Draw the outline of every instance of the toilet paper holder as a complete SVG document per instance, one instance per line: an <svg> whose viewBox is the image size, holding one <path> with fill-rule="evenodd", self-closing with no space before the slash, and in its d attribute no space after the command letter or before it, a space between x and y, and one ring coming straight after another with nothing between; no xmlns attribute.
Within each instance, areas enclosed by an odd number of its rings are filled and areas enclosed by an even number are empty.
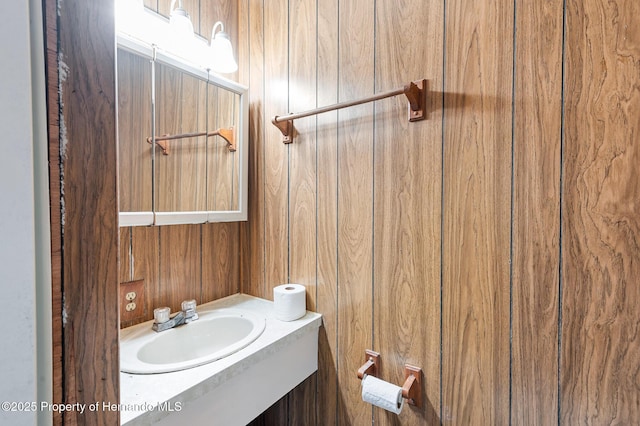
<svg viewBox="0 0 640 426"><path fill-rule="evenodd" d="M422 388L421 384L422 372L421 368L408 364L404 364L404 371L405 381L402 387L402 397L406 399L409 404L420 408L422 404ZM359 379L363 379L365 375L369 375L377 377L380 369L380 354L374 351L367 349L365 352L365 362L358 370L357 375Z"/></svg>
<svg viewBox="0 0 640 426"><path fill-rule="evenodd" d="M380 354L374 351L367 349L365 352L365 363L359 369L357 373L358 378L362 380L365 375L370 375L376 377L379 370Z"/></svg>

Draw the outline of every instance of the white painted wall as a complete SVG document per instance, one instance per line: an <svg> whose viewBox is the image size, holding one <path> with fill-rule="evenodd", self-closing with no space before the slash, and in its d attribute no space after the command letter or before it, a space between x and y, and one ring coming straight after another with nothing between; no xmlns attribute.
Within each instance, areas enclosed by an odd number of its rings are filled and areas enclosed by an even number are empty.
<svg viewBox="0 0 640 426"><path fill-rule="evenodd" d="M24 406L25 401L39 403L41 399L51 400L51 300L47 161L46 150L47 146L44 80L44 56L42 36L42 6L38 0L10 2L3 5L3 12L11 19L5 19L0 29L0 128L2 132L0 158L0 290L2 304L2 319L0 329L3 341L0 347L0 424L17 425L51 424L51 416L47 413L28 411L34 407Z"/></svg>

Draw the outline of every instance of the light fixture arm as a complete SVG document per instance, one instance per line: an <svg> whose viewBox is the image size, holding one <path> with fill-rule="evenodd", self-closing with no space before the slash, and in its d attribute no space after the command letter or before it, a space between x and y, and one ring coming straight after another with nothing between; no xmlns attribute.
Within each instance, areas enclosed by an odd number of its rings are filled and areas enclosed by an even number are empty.
<svg viewBox="0 0 640 426"><path fill-rule="evenodd" d="M214 72L229 73L237 71L237 64L233 56L233 50L229 35L224 30L224 26L221 21L217 21L212 28L211 39L211 56L213 60L211 68Z"/></svg>
<svg viewBox="0 0 640 426"><path fill-rule="evenodd" d="M174 7L176 3L176 1L178 2L178 9L180 9L184 10L183 4L182 0L176 0L172 0L171 4L170 5L170 14L174 9Z"/></svg>
<svg viewBox="0 0 640 426"><path fill-rule="evenodd" d="M220 33L224 33L224 26L222 22L221 21L217 21L214 25L212 31L211 39L213 40L215 35L216 29L219 25L220 29Z"/></svg>

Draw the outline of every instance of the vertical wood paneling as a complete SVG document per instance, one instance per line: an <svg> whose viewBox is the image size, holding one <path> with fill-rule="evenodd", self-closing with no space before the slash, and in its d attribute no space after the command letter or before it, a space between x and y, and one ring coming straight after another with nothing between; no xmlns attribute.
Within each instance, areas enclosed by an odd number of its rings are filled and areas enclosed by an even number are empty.
<svg viewBox="0 0 640 426"><path fill-rule="evenodd" d="M131 259L131 237L132 227L126 227L124 228L120 228L120 247L119 260L120 258L119 267L119 283L131 281L132 270Z"/></svg>
<svg viewBox="0 0 640 426"><path fill-rule="evenodd" d="M317 424L336 424L339 393L337 378L337 335L338 317L337 260L338 256L337 243L337 185L338 179L337 158L337 112L317 115L317 200L316 204L317 214L317 290L316 309L323 314L323 324L319 331L319 348L317 381L318 385L317 406ZM317 1L318 24L317 33L317 106L329 105L338 102L338 0Z"/></svg>
<svg viewBox="0 0 640 426"><path fill-rule="evenodd" d="M288 200L288 147L282 144L282 134L273 126L269 126L265 129L264 150L264 208L270 213L265 215L264 243L265 269L265 285L264 296L272 300L272 288L288 281ZM288 86L287 76L289 36L287 31L288 0L271 0L264 3L264 66L265 80L272 82L265 89L265 116L269 118L288 110L287 90Z"/></svg>
<svg viewBox="0 0 640 426"><path fill-rule="evenodd" d="M153 318L153 309L163 306L176 305L169 300L168 304L162 302L166 300L160 290L165 287L160 285L160 245L159 232L160 228L156 227L131 227L131 265L132 273L131 280L137 280L144 279L144 293L146 302L144 307L145 311L145 316L143 320L148 320ZM133 323L141 322L142 320L132 322ZM129 324L122 324L123 327Z"/></svg>
<svg viewBox="0 0 640 426"><path fill-rule="evenodd" d="M242 290L249 294L260 296L265 294L264 230L265 226L264 201L265 196L264 185L264 157L264 135L266 130L264 108L264 25L263 4L262 0L246 0L248 4L248 26L249 46L248 50L250 97L249 132L249 181L248 218L245 244L249 247L249 254L246 278L242 282Z"/></svg>
<svg viewBox="0 0 640 426"><path fill-rule="evenodd" d="M205 136L169 141L170 155L163 155L161 149L155 148L156 174L154 184L156 211L206 211L206 164L207 142ZM158 135L200 132L206 130L206 82L182 73L171 67L158 64L156 68L156 115Z"/></svg>
<svg viewBox="0 0 640 426"><path fill-rule="evenodd" d="M562 70L563 4L561 0L518 2L516 10L516 33L514 126L513 217L513 281L512 382L511 423L516 424L546 425L556 423L558 410L558 317L559 295L560 193L560 146L562 103Z"/></svg>
<svg viewBox="0 0 640 426"><path fill-rule="evenodd" d="M393 383L404 383L404 363L420 366L423 370L425 395L421 410L407 406L400 417L380 409L374 409L375 424L438 424L440 408L440 327L434 326L440 322L440 247L442 164L442 97L432 93L428 121L409 123L407 119L407 100L404 96L376 102L375 155L374 272L374 341L376 350L383 354L384 369L382 378ZM383 91L399 87L413 79L429 78L431 87L442 88L442 66L443 4L420 8L410 7L412 2L376 2L376 90ZM426 27L421 38L410 32L396 30L403 27L414 28Z"/></svg>
<svg viewBox="0 0 640 426"><path fill-rule="evenodd" d="M442 422L460 424L505 424L509 422L510 292L511 125L513 41L513 1L471 2L455 0L446 3L445 111L444 186L443 273Z"/></svg>
<svg viewBox="0 0 640 426"><path fill-rule="evenodd" d="M638 24L640 4L633 1L610 1L588 0L583 2L569 1L567 7L565 134L562 226L563 230L562 271L561 420L563 424L613 424L636 423L640 417L640 338L638 314L640 264L639 253L640 216L638 205L640 198L640 146L637 141L640 130L640 30Z"/></svg>
<svg viewBox="0 0 640 426"><path fill-rule="evenodd" d="M236 2L237 6L238 44L237 54L238 66L238 81L242 84L250 87L251 72L250 71L250 57L251 35L249 14L250 10L249 0L240 0ZM244 292L244 288L250 277L250 267L252 258L248 242L250 235L249 233L250 227L248 220L240 224L238 228L239 236L240 264L238 290ZM246 138L249 151L249 161L252 162L252 147L250 126L251 124L251 114L246 125ZM248 166L247 184L250 185L252 172L251 171L252 167ZM251 110L251 94L249 93L248 97L249 107ZM250 199L252 192L249 188L248 193ZM247 212L249 218L251 213Z"/></svg>
<svg viewBox="0 0 640 426"><path fill-rule="evenodd" d="M173 145L175 157L180 158L180 193L181 203L178 210L201 211L207 209L206 199L207 179L207 137L202 137L185 139ZM180 120L182 132L200 132L207 129L207 108L206 104L208 84L205 82L186 75L182 75L183 100Z"/></svg>
<svg viewBox="0 0 640 426"><path fill-rule="evenodd" d="M157 64L155 68L156 88L156 134L159 135L183 133L180 124L180 119L182 92L182 82L179 71L166 65ZM155 202L154 211L178 211L180 188L179 162L182 157L175 152L181 152L180 146L184 143L190 143L185 139L175 143L169 142L173 155L164 156L160 148L155 146L155 167L154 182Z"/></svg>
<svg viewBox="0 0 640 426"><path fill-rule="evenodd" d="M118 50L117 66L118 92L118 136L119 158L119 189L120 211L127 212L152 211L152 147L145 142L147 137L151 136L151 66L149 60L122 50Z"/></svg>
<svg viewBox="0 0 640 426"><path fill-rule="evenodd" d="M45 34L46 64L45 62L47 115L49 162L49 183L51 251L52 339L52 404L59 404L63 402L64 392L64 382L67 371L63 371L63 348L64 344L63 335L63 297L62 292L63 282L62 223L60 165L60 99L59 95L57 2L53 0L45 0L43 4ZM62 424L62 413L57 412L52 415L54 424Z"/></svg>
<svg viewBox="0 0 640 426"><path fill-rule="evenodd" d="M238 155L228 150L226 142L220 137L208 138L207 147L208 160L207 167L209 188L207 201L208 209L213 210L234 210L234 195L236 195L238 182L235 173ZM219 128L236 127L235 118L235 106L238 96L231 92L218 89L210 84L209 91L209 103L208 124L207 131L213 131ZM235 208L237 209L237 202Z"/></svg>
<svg viewBox="0 0 640 426"><path fill-rule="evenodd" d="M371 405L362 403L360 395L361 384L354 372L362 363L365 349L372 347L372 285L373 165L373 104L367 104L339 111L338 168L338 322L337 367L340 396L338 402L338 424L363 424L371 421ZM338 38L339 42L339 100L344 101L370 95L374 92L374 3L368 0L356 0L349 2L340 2Z"/></svg>
<svg viewBox="0 0 640 426"><path fill-rule="evenodd" d="M240 254L240 241L238 237L238 223L213 223L201 225L202 237L202 279L201 300L207 301L215 300L239 292Z"/></svg>
<svg viewBox="0 0 640 426"><path fill-rule="evenodd" d="M261 424L334 424L353 424L376 423L437 424L438 386L443 394L441 422L460 424L553 424L559 408L561 424L630 424L640 417L637 304L638 248L638 179L639 53L638 5L630 0L567 2L565 73L560 70L562 7L559 0L490 3L453 0L437 5L416 0L291 1L189 2L185 5L204 34L216 20L211 10L225 10L227 32L246 35L246 58L239 58L251 91L250 141L251 155L249 223L116 229L115 197L105 197L116 185L114 144L108 144L113 97L103 50L112 40L89 45L113 30L103 19L112 5L61 4L60 39L66 79L63 88L67 133L64 141L65 249L55 251L56 236L52 234L52 256L64 264L66 312L64 377L60 361L54 375L64 379L65 400L117 400L116 330L117 280L145 278L148 313L160 303L176 307L187 296L203 301L237 290L240 271L234 245L247 254L242 289L270 299L272 286L287 279L316 283L315 308L325 316L320 336L320 371L260 417ZM425 76L435 91L428 123L406 124L400 98L295 122L300 133L291 147L282 146L280 134L268 121L272 115L308 107L304 91L315 85L318 106L355 98ZM407 407L400 418L388 416L359 401L360 384L354 377L366 346L383 351L383 378L397 382L401 362L413 362L425 368L425 412ZM63 222L57 202L57 106L49 103L52 177L52 229ZM66 416L67 423L118 423L113 412ZM442 324L432 317L440 263L442 267ZM88 117L100 117L99 143L76 143L93 140L84 127ZM399 309L411 295L419 298L422 308L414 317ZM56 30L49 30L49 67L57 68ZM55 28L57 2L47 2L48 28ZM54 70L48 69L49 92L54 100L59 84ZM564 154L560 157L560 107L564 110ZM437 158L438 130L444 131L444 158ZM168 11L168 3L146 0L147 6ZM438 253L437 216L441 217L442 252ZM441 325L443 346L431 347ZM554 275L561 246L562 275ZM416 337L414 321L429 329ZM558 343L557 310L563 323ZM447 32L444 47L439 35L444 24ZM509 311L513 343L509 346ZM442 383L433 375L442 368ZM118 253L124 263L115 270ZM428 40L425 48L415 40Z"/></svg>
<svg viewBox="0 0 640 426"><path fill-rule="evenodd" d="M127 275L127 266L120 265L121 281L145 279L145 296L144 317L136 320L121 323L121 327L127 327L153 318L153 309L162 306L169 306L174 310L179 309L181 302L188 298L195 298L200 304L240 292L240 241L237 223L214 223L212 224L121 228L121 254L129 249L129 231L131 236L130 255L131 272ZM163 248L163 244L175 245L175 248ZM160 233L165 234L161 242ZM199 274L201 264L201 279Z"/></svg>
<svg viewBox="0 0 640 426"><path fill-rule="evenodd" d="M293 282L307 286L307 307L315 311L316 285L316 140L316 120L314 116L304 119L296 120L295 126L299 134L289 152L290 181L289 190L289 240L295 242L296 250L289 250L290 279ZM289 19L290 50L289 71L289 103L291 111L300 111L316 107L316 51L317 17L315 0L303 0L296 2L290 2ZM279 145L284 150L286 146Z"/></svg>
<svg viewBox="0 0 640 426"><path fill-rule="evenodd" d="M288 215L289 219L289 246L295 240L295 250L289 250L289 281L306 286L306 297L307 309L316 311L316 286L317 266L316 241L317 237L316 184L317 180L316 163L316 120L314 116L296 121L295 125L299 135L291 146L289 162L290 174ZM316 90L317 57L316 53L317 17L316 0L303 0L289 3L289 27L288 31L290 39L289 80L289 105L292 112L316 107ZM290 423L295 424L316 424L316 375L314 374L295 388L290 397Z"/></svg>
<svg viewBox="0 0 640 426"><path fill-rule="evenodd" d="M272 288L288 281L288 238L289 234L288 207L288 147L282 144L280 132L274 126L267 126L264 130L263 138L264 144L264 172L262 184L264 189L264 204L258 208L264 208L264 278L264 285L261 296L272 300ZM275 115L288 110L287 91L288 87L288 53L289 39L287 30L288 24L288 0L271 0L263 2L264 38L264 79L272 83L264 86L264 123ZM283 420L280 413L288 411L288 397L285 397L269 409L270 415Z"/></svg>
<svg viewBox="0 0 640 426"><path fill-rule="evenodd" d="M159 246L160 282L160 288L155 290L153 294L161 294L165 297L161 306L169 306L173 312L181 309L180 302L189 299L195 299L197 303L201 304L201 279L202 275L200 254L201 252L200 225L187 225L185 226L164 226L159 229L160 242Z"/></svg>
<svg viewBox="0 0 640 426"><path fill-rule="evenodd" d="M61 174L64 211L61 220L63 227L63 251L64 337L64 403L90 404L97 401L118 401L119 391L118 350L118 300L117 296L119 240L118 218L115 66L115 39L112 1L92 2L70 1L58 4L58 28L59 68L62 72L60 84L60 125L66 129L61 138ZM112 411L74 411L63 414L65 424L119 424L119 413ZM89 105L93 113L86 113Z"/></svg>

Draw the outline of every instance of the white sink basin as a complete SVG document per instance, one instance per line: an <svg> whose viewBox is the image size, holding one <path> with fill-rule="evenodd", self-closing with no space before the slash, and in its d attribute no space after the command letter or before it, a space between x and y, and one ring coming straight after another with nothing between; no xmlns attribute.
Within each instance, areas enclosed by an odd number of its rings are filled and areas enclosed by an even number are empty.
<svg viewBox="0 0 640 426"><path fill-rule="evenodd" d="M215 361L237 352L257 339L265 329L265 318L248 311L228 309L219 309L206 312L199 312L199 320L159 333L151 329L152 321L122 330L120 341L120 370L125 373L144 374L163 373L187 369Z"/></svg>

